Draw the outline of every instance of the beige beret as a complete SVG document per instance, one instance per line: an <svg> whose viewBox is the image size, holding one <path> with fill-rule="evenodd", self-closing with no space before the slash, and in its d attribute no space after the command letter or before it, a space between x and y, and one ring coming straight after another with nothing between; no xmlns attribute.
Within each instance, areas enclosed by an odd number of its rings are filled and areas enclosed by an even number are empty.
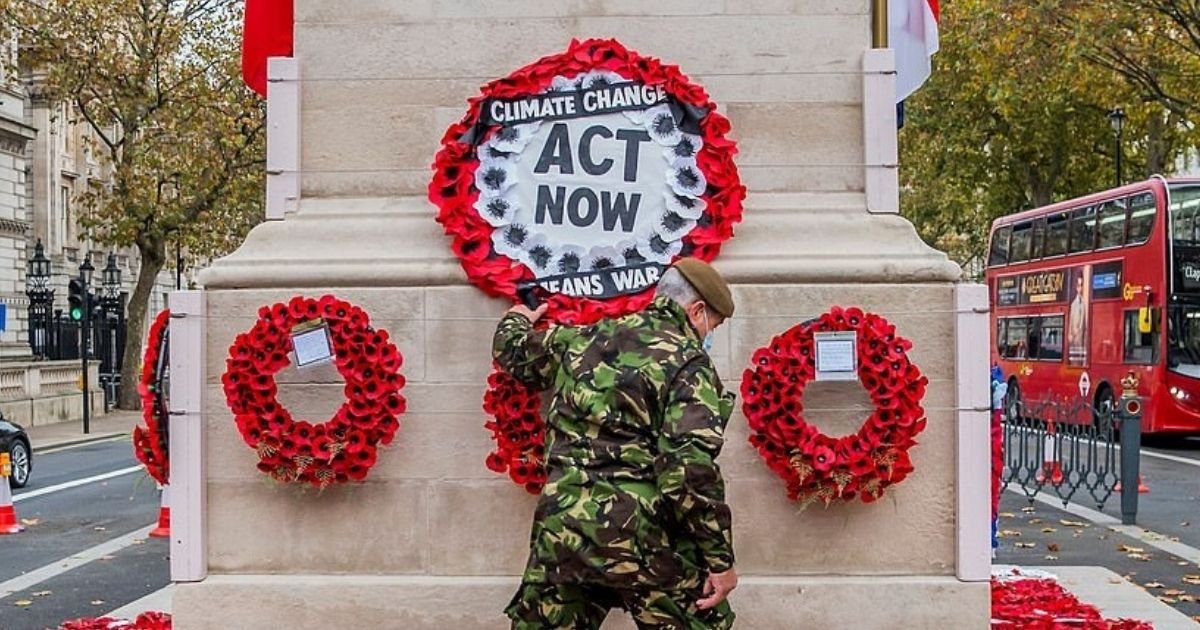
<svg viewBox="0 0 1200 630"><path fill-rule="evenodd" d="M729 286L715 269L707 263L697 258L682 258L673 265L697 292L705 303L717 313L727 318L732 317L735 307Z"/></svg>

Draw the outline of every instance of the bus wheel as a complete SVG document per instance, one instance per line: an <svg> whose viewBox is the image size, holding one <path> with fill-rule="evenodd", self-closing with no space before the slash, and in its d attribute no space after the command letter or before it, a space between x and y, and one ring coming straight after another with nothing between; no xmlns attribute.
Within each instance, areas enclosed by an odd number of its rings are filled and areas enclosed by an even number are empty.
<svg viewBox="0 0 1200 630"><path fill-rule="evenodd" d="M1009 380L1004 404L1005 416L1005 420L1009 422L1018 422L1021 418L1022 404L1020 388L1015 378Z"/></svg>
<svg viewBox="0 0 1200 630"><path fill-rule="evenodd" d="M1098 389L1094 403L1093 422L1098 434L1103 437L1111 438L1115 429L1115 406L1113 390L1107 384L1103 384Z"/></svg>

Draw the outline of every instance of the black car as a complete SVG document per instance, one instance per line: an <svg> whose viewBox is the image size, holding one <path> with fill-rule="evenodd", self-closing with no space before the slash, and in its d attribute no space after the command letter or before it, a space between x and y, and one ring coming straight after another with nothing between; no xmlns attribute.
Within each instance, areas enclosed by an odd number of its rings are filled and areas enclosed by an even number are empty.
<svg viewBox="0 0 1200 630"><path fill-rule="evenodd" d="M27 484L32 466L32 451L29 439L25 431L21 426L7 420L0 416L0 453L9 453L11 464L11 473L9 481L11 488L22 488Z"/></svg>

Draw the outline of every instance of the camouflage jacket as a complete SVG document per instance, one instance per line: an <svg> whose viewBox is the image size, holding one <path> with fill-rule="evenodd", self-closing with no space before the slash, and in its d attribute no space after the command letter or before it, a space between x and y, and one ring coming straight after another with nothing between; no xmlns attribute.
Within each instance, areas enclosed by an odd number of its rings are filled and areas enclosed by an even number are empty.
<svg viewBox="0 0 1200 630"><path fill-rule="evenodd" d="M620 588L652 587L676 590L700 587L705 572L722 572L733 566L730 511L725 502L724 482L715 460L723 444L723 432L734 404L734 394L725 392L698 335L681 307L662 297L641 312L583 327L554 326L536 331L525 317L511 313L502 319L494 336L493 355L502 368L530 386L552 390L546 444L548 481L539 500L532 529L530 556L524 579L532 583L588 583Z"/></svg>

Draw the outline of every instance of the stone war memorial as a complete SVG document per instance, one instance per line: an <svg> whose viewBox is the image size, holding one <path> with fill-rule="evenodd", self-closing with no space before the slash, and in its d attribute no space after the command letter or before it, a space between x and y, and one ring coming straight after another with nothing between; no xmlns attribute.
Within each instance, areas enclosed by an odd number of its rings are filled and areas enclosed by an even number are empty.
<svg viewBox="0 0 1200 630"><path fill-rule="evenodd" d="M877 27L887 3L867 0L526 0L295 0L293 56L270 61L267 218L238 250L201 274L202 289L172 295L171 469L173 614L180 630L376 628L423 630L508 628L504 612L525 568L533 510L544 481L544 412L540 397L492 365L491 338L502 312L525 299L546 302L553 322L580 325L642 308L666 266L682 255L708 259L732 283L737 312L718 332L711 355L727 390L738 395L721 456L741 585L730 597L739 628L985 628L989 622L988 374L984 351L965 342L986 336L986 292L959 282L959 267L924 244L898 210L894 60ZM604 628L633 628L628 615L614 609Z"/></svg>

